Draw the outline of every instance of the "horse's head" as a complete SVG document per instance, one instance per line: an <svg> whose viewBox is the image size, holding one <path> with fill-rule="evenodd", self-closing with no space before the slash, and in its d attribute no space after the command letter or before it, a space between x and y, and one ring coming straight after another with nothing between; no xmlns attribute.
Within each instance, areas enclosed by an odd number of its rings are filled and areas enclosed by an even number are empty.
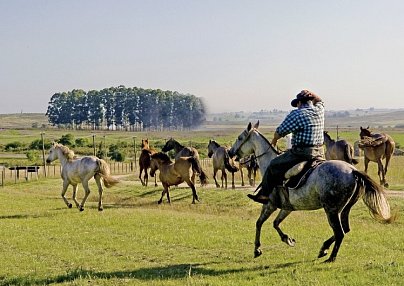
<svg viewBox="0 0 404 286"><path fill-rule="evenodd" d="M235 142L232 146L228 153L230 157L232 157L236 156L239 158L241 158L254 152L254 146L250 139L251 137L251 133L255 131L256 132L259 125L259 120L254 126L254 128L250 122L247 127L237 138Z"/></svg>
<svg viewBox="0 0 404 286"><path fill-rule="evenodd" d="M173 138L170 138L165 144L162 149L163 152L167 152L173 149L174 149L175 145L175 141L176 142Z"/></svg>
<svg viewBox="0 0 404 286"><path fill-rule="evenodd" d="M369 131L369 126L366 128L364 128L360 127L360 134L359 134L361 139L364 139L366 137L372 137L372 134L370 130Z"/></svg>
<svg viewBox="0 0 404 286"><path fill-rule="evenodd" d="M211 158L213 154L218 147L220 147L220 145L214 140L210 140L208 146L208 157Z"/></svg>
<svg viewBox="0 0 404 286"><path fill-rule="evenodd" d="M55 142L53 142L51 147L49 151L49 154L46 160L47 163L49 164L54 161L58 159L58 153L56 149L60 145Z"/></svg>
<svg viewBox="0 0 404 286"><path fill-rule="evenodd" d="M146 139L142 139L141 146L142 150L144 148L148 149L149 147L149 142L147 137Z"/></svg>

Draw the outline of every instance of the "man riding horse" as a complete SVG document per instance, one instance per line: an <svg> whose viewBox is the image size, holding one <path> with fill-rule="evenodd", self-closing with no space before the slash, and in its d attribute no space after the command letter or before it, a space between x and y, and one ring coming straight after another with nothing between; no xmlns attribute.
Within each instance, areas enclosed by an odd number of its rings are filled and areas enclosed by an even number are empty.
<svg viewBox="0 0 404 286"><path fill-rule="evenodd" d="M323 146L324 138L323 134L324 130L324 104L322 100L319 96L308 90L302 90L290 104L298 109L293 110L276 129L271 143L275 147L278 140L288 134L292 133L292 148L288 150L271 161L264 175L261 185L257 194L248 194L249 198L257 202L264 204L268 203L270 194L275 186L282 184L285 172L298 163L305 161L309 161L317 159L324 160L324 151Z"/></svg>

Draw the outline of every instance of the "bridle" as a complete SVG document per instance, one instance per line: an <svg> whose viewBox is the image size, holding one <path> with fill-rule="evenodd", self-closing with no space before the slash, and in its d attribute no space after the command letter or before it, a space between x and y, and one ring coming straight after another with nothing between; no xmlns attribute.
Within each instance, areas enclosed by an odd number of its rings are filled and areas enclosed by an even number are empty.
<svg viewBox="0 0 404 286"><path fill-rule="evenodd" d="M237 149L234 152L234 154L237 154L240 149L246 141L247 141L251 134L254 130L270 145L268 147L262 154L258 155L254 155L244 163L247 163L254 159L257 159L263 156L268 153L271 148L273 150L275 154L279 155L280 154L265 137L255 128L252 128L248 133L247 135L239 145ZM245 129L243 133L247 131Z"/></svg>

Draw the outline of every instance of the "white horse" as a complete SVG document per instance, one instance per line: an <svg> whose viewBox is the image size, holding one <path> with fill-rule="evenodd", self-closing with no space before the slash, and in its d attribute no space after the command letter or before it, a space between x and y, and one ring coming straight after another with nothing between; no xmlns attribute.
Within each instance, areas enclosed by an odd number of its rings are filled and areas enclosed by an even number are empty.
<svg viewBox="0 0 404 286"><path fill-rule="evenodd" d="M365 173L358 170L350 164L343 161L326 161L317 167L308 177L306 183L295 188L287 188L279 186L271 193L269 202L262 207L261 214L256 223L255 257L262 255L260 239L262 225L277 208L281 209L273 224L283 242L291 246L295 246L295 240L283 232L278 225L294 210L314 210L324 208L329 224L333 231L333 235L322 244L318 257L326 256L330 246L335 243L330 256L325 262L331 262L335 261L337 254L346 233L350 232L349 215L351 208L361 197L374 218L385 223L391 223L396 218L390 214L390 208L383 189ZM265 137L257 130L258 123L253 127L250 122L247 127L237 138L229 152L230 156L243 156L255 153L263 179L263 184L265 179L264 174L271 160L279 154Z"/></svg>
<svg viewBox="0 0 404 286"><path fill-rule="evenodd" d="M49 151L49 155L45 162L50 163L58 159L60 160L62 167L61 176L63 180L63 187L61 195L66 205L70 208L72 208L72 204L65 198L65 194L70 183L73 187L73 200L80 211L84 211L84 205L90 193L88 182L93 176L98 187L99 197L98 210L101 211L103 210L102 200L103 190L101 179L103 180L104 184L107 188L111 187L119 182L118 180L110 175L110 169L108 165L104 160L91 156L86 156L82 158L75 158L74 152L62 144L54 143ZM80 205L76 199L77 185L81 183L85 191L85 195Z"/></svg>

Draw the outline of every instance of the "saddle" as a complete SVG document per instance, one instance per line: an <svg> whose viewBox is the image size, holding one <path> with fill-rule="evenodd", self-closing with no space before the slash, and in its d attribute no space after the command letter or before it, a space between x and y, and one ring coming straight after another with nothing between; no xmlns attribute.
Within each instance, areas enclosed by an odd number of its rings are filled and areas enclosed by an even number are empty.
<svg viewBox="0 0 404 286"><path fill-rule="evenodd" d="M283 183L283 187L287 189L296 189L302 186L307 180L307 179L313 171L314 169L320 165L325 162L325 160L317 159L312 159L314 160L300 162L288 170L285 174L285 179Z"/></svg>
<svg viewBox="0 0 404 286"><path fill-rule="evenodd" d="M383 134L374 134L372 137L366 136L358 142L358 147L362 149L366 147L376 147L386 142L387 141L387 137Z"/></svg>

